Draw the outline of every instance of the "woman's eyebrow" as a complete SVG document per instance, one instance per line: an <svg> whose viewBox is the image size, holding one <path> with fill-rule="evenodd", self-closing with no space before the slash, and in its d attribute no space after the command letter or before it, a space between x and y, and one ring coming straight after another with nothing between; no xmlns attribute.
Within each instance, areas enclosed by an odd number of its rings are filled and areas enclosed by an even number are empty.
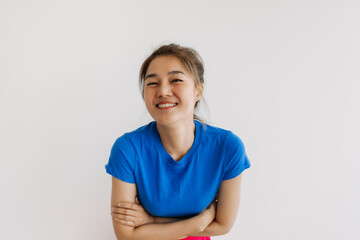
<svg viewBox="0 0 360 240"><path fill-rule="evenodd" d="M145 76L144 81L148 78L156 77L158 75L154 74L147 74L149 75Z"/></svg>
<svg viewBox="0 0 360 240"><path fill-rule="evenodd" d="M185 76L186 76L185 73L179 70L174 70L170 72L168 72L168 75L183 74ZM158 75L153 73L151 74L147 74L149 75L145 76L144 80L146 80L148 78L157 77Z"/></svg>
<svg viewBox="0 0 360 240"><path fill-rule="evenodd" d="M178 73L185 75L185 73L182 73L184 72L177 70L175 70L168 73L168 75L169 75L180 74Z"/></svg>

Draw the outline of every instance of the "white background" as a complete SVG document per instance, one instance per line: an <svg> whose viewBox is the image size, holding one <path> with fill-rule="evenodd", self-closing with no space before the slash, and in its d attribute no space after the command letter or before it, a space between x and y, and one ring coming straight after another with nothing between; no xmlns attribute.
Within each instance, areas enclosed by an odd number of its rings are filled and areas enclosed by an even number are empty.
<svg viewBox="0 0 360 240"><path fill-rule="evenodd" d="M360 83L360 1L334 0L293 1L286 0L208 1L128 1L110 0L94 1L76 0L50 1L0 0L0 190L0 239L114 239L110 214L110 196L111 178L105 171L111 147L117 137L150 121L138 90L137 77L141 62L160 44L172 42L195 48L205 60L206 96L212 125L231 130L242 138L252 165L243 175L240 209L236 223L230 233L213 239L279 240L328 239L360 239L360 177L359 173L360 144Z"/></svg>

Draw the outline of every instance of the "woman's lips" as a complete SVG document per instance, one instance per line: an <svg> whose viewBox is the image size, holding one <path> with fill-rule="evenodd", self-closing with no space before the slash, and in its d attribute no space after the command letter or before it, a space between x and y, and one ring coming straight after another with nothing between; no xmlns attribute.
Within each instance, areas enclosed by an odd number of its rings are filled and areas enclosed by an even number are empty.
<svg viewBox="0 0 360 240"><path fill-rule="evenodd" d="M156 107L162 109L169 109L174 107L178 104L177 103L169 102L161 102L157 104L156 103Z"/></svg>

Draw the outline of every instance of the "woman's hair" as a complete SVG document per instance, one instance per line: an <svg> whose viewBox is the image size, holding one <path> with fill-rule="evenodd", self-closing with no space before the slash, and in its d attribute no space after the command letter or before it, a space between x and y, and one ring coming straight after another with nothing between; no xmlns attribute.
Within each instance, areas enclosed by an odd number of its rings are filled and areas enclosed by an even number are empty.
<svg viewBox="0 0 360 240"><path fill-rule="evenodd" d="M203 61L199 54L193 49L188 47L184 47L173 43L167 45L163 45L156 49L143 63L140 69L139 78L139 87L143 98L144 84L145 76L148 68L151 62L156 58L162 56L174 56L178 58L184 65L186 69L193 77L194 82L196 87L200 84L204 84L204 70ZM202 121L195 113L194 115L194 119ZM196 102L194 110L196 110L200 100Z"/></svg>

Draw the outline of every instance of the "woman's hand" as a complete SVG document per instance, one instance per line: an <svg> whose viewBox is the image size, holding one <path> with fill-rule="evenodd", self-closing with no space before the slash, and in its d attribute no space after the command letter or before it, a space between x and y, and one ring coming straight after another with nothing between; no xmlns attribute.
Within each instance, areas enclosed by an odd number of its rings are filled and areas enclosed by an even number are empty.
<svg viewBox="0 0 360 240"><path fill-rule="evenodd" d="M112 207L112 211L111 215L116 218L115 219L115 220L122 224L133 227L137 227L146 224L154 222L154 217L147 212L142 206L139 201L137 197L134 202L136 203L126 202L121 202L117 204L117 206Z"/></svg>
<svg viewBox="0 0 360 240"><path fill-rule="evenodd" d="M201 232L205 230L210 223L214 220L216 212L216 202L214 201L198 215L195 217L199 219L199 223L200 229Z"/></svg>

